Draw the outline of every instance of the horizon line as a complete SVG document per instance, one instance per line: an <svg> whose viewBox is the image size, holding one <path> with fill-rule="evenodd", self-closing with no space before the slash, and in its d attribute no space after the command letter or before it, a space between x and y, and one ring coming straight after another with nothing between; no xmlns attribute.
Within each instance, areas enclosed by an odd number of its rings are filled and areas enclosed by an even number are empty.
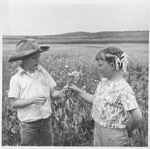
<svg viewBox="0 0 150 149"><path fill-rule="evenodd" d="M149 32L149 30L143 30L145 29L141 30L125 30L111 31L112 30L108 31L102 31L94 32L82 31L78 31L68 32L60 33L56 34L58 33L54 34L40 34L34 35L36 34L31 35L27 34L4 34L1 36L51 36L60 35L72 33L81 33L79 32L86 33L94 33L109 32L143 32L141 31Z"/></svg>

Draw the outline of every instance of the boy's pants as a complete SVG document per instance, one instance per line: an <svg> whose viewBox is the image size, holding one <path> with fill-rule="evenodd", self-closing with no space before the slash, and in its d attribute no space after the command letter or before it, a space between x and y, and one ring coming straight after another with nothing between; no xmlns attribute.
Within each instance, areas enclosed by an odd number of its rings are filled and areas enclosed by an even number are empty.
<svg viewBox="0 0 150 149"><path fill-rule="evenodd" d="M95 122L94 135L94 146L120 146L118 147L125 146L129 146L129 140L128 136L127 131L126 129L118 129L108 128L101 126Z"/></svg>
<svg viewBox="0 0 150 149"><path fill-rule="evenodd" d="M51 118L50 117L46 119L42 119L32 122L21 122L21 128L20 132L21 136L21 146L37 146L35 145L46 146L53 146L54 143L53 139L52 126L51 122ZM38 144L37 143L37 137L38 139Z"/></svg>

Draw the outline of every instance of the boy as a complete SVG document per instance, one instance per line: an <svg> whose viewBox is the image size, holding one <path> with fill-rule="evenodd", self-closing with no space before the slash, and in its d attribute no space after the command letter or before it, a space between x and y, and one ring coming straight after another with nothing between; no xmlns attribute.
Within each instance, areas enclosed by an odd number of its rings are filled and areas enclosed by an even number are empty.
<svg viewBox="0 0 150 149"><path fill-rule="evenodd" d="M8 95L12 107L17 109L18 118L20 121L21 128L20 132L21 136L21 146L29 146L34 145L34 140L37 135L40 141L40 145L44 145L46 146L53 145L53 140L52 131L51 120L50 116L52 112L51 109L51 98L60 98L64 95L63 90L58 91L53 88L57 85L51 76L42 66L37 63L39 63L40 53L48 50L50 48L47 46L39 46L37 42L33 39L28 39L22 40L16 45L16 54L9 59L9 62L13 62L19 60L23 61L18 68L18 72L11 78L10 83L10 87Z"/></svg>

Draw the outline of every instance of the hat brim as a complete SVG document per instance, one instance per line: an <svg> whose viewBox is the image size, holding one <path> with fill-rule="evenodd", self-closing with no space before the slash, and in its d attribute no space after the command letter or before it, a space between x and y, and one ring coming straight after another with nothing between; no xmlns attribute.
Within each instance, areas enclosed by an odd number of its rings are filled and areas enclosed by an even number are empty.
<svg viewBox="0 0 150 149"><path fill-rule="evenodd" d="M24 59L23 58L33 54L37 52L41 52L39 53L44 52L49 51L47 50L51 47L47 46L41 46L40 49L36 49L32 50L34 49L23 52L20 52L11 57L10 58L8 62L12 62L20 60Z"/></svg>

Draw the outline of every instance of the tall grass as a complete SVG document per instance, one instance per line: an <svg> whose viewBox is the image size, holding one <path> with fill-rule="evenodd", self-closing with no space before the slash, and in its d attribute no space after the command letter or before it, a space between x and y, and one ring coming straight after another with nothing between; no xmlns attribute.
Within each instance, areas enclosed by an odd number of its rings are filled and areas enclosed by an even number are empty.
<svg viewBox="0 0 150 149"><path fill-rule="evenodd" d="M57 83L57 88L59 89L65 86L70 78L71 77L67 74L73 71L81 71L79 78L75 81L76 85L81 88L90 93L94 93L95 90L100 79L100 75L98 71L95 66L94 59L97 52L104 47L111 46L113 45L104 45L94 44L92 45L84 44L82 45L50 45L51 49L46 53L42 53L40 62L45 68L52 76ZM69 92L66 92L66 97L61 100L54 100L52 104L53 114L52 113L53 125L54 141L55 146L93 146L93 131L94 125L93 121L91 117L91 110L92 106L86 103L78 97L73 94ZM148 138L148 72L148 44L119 44L118 46L122 48L126 53L132 57L129 68L129 75L125 77L132 87L136 94L136 98L144 117L144 121L140 127L135 131L135 135L136 136L132 137L131 146L147 146ZM19 122L17 118L16 111L10 108L10 104L8 100L7 94L9 87L9 81L12 75L16 72L16 68L19 63L8 63L8 58L13 54L14 50L7 50L7 46L6 44L3 53L3 101L2 99L3 108L2 112L3 120L2 129L3 127L2 141L2 145L19 145L20 138L19 131Z"/></svg>

